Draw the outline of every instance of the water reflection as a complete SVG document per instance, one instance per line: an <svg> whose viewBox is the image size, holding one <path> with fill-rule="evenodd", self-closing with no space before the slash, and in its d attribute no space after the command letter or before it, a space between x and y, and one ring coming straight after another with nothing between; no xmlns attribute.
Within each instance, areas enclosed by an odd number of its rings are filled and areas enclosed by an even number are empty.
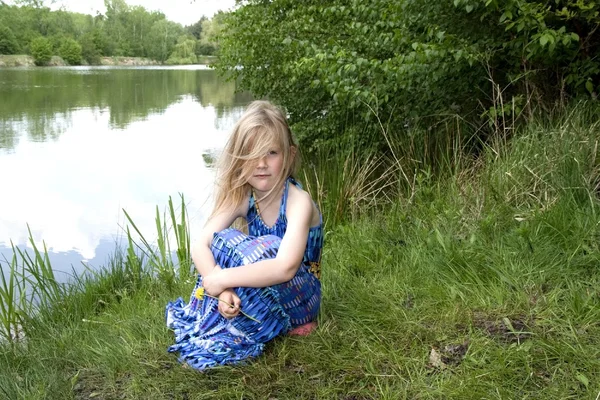
<svg viewBox="0 0 600 400"><path fill-rule="evenodd" d="M69 111L82 108L102 110L109 113L110 128L125 129L130 123L146 119L149 115L164 112L168 106L179 101L184 96L191 96L204 106L215 107L217 118L214 123L218 123L235 107L249 102L252 98L246 93L236 91L235 83L219 79L214 71L203 69L151 67L144 68L104 67L79 67L74 68L18 69L0 69L0 122L4 125L8 121L25 122L27 126L26 131L32 140L45 141L49 137L60 135L64 130L52 124L58 114L68 117ZM10 136L5 132L0 132L0 148L12 148L14 144L4 138ZM188 121L193 122L193 115Z"/></svg>
<svg viewBox="0 0 600 400"><path fill-rule="evenodd" d="M0 119L0 132L3 132L0 135L0 152L4 151L8 153L12 152L12 150L16 145L18 141L18 134L19 130L14 121L8 120Z"/></svg>
<svg viewBox="0 0 600 400"><path fill-rule="evenodd" d="M0 196L0 252L10 258L10 242L22 247L28 244L27 223L37 245L46 242L54 268L68 272L83 259L93 266L103 265L122 235L118 225L125 225L122 209L126 209L140 230L151 237L155 230L155 206L164 211L169 195L177 201L179 192L185 194L192 234L202 226L210 207L213 172L209 161L223 145L229 131L250 99L247 94L237 94L233 83L220 81L213 71L186 69L136 68L0 70L0 176L4 194Z"/></svg>

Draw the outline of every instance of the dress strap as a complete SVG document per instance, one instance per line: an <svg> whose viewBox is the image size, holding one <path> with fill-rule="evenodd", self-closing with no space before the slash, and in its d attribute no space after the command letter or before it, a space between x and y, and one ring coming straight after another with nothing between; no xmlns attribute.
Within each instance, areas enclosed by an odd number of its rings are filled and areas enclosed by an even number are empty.
<svg viewBox="0 0 600 400"><path fill-rule="evenodd" d="M293 184L300 189L303 189L303 187L300 182L297 181L294 177L290 176L288 177L288 181L289 181Z"/></svg>
<svg viewBox="0 0 600 400"><path fill-rule="evenodd" d="M287 200L289 192L289 186L290 180L293 178L289 177L291 178L287 178L284 184L284 190L280 207L279 212L280 217L283 217L283 219L280 218L283 222L285 219L287 204Z"/></svg>

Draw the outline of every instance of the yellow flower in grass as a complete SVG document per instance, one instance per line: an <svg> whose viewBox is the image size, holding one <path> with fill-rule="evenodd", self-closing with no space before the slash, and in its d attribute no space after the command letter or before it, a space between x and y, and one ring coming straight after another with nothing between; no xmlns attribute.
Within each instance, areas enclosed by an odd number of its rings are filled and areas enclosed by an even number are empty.
<svg viewBox="0 0 600 400"><path fill-rule="evenodd" d="M198 287L194 293L194 297L199 300L203 300L203 298L205 295L205 291L204 287ZM224 303L225 304L233 308L234 307L233 305L222 300L218 298L208 294L205 296L210 297ZM250 319L256 322L260 323L262 322L253 317L247 314L240 310L241 313Z"/></svg>

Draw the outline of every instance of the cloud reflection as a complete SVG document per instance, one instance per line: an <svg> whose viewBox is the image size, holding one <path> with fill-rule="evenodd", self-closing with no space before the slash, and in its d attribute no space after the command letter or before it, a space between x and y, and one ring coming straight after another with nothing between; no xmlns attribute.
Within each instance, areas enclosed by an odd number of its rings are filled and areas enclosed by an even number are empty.
<svg viewBox="0 0 600 400"><path fill-rule="evenodd" d="M114 243L122 233L118 224L124 225L123 208L127 211L143 234L152 239L155 234L155 208L164 211L170 195L178 205L178 194L183 193L187 203L192 234L201 228L210 209L214 173L204 162L202 153L215 151L224 145L228 132L241 112L241 107L233 108L218 119L217 110L210 106L203 106L190 96L185 96L165 110L129 124L125 130L111 127L109 112L101 108L80 108L58 118L69 118L60 125L66 129L58 138L49 142L29 142L22 133L13 151L0 157L0 171L4 192L0 199L0 253L10 254L10 241L19 246L28 246L28 235L26 223L30 226L34 241L41 246L43 240L51 253L68 255L68 264L73 262L72 252L76 251L84 259L102 265L106 260L107 244Z"/></svg>

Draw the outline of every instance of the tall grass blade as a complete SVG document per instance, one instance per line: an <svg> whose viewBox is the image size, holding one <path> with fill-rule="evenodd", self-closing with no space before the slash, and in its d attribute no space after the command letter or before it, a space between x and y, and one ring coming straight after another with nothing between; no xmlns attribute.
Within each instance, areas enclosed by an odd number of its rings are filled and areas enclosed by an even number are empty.
<svg viewBox="0 0 600 400"><path fill-rule="evenodd" d="M42 252L35 243L29 226L28 225L29 241L33 249L33 257L27 252L13 245L13 253L15 250L23 263L23 278L25 283L31 290L27 304L35 308L50 308L64 297L64 287L56 279L49 258L47 249L45 244Z"/></svg>
<svg viewBox="0 0 600 400"><path fill-rule="evenodd" d="M184 279L190 275L191 261L191 253L189 229L187 223L187 211L183 194L180 194L181 201L180 208L180 219L178 224L172 199L170 196L168 203L172 227L173 227L177 246L176 254L178 259L179 267L179 278Z"/></svg>
<svg viewBox="0 0 600 400"><path fill-rule="evenodd" d="M146 257L150 266L151 272L158 273L161 277L166 278L168 282L172 282L174 278L172 268L172 264L169 258L166 257L166 242L163 236L164 232L160 220L160 216L157 210L156 221L156 225L158 233L159 243L158 248L151 245L138 228L137 226L126 210L123 210L126 217L132 227L137 234L142 245L139 244L131 238L131 235L128 229L128 237L130 250L128 250L129 255L133 248L134 247L138 248Z"/></svg>
<svg viewBox="0 0 600 400"><path fill-rule="evenodd" d="M15 253L9 263L5 258L8 269L8 280L4 269L0 262L0 275L1 279L0 286L0 341L7 341L12 343L14 340L18 340L20 328L19 303L20 298L19 293L21 286L17 274L17 258Z"/></svg>

